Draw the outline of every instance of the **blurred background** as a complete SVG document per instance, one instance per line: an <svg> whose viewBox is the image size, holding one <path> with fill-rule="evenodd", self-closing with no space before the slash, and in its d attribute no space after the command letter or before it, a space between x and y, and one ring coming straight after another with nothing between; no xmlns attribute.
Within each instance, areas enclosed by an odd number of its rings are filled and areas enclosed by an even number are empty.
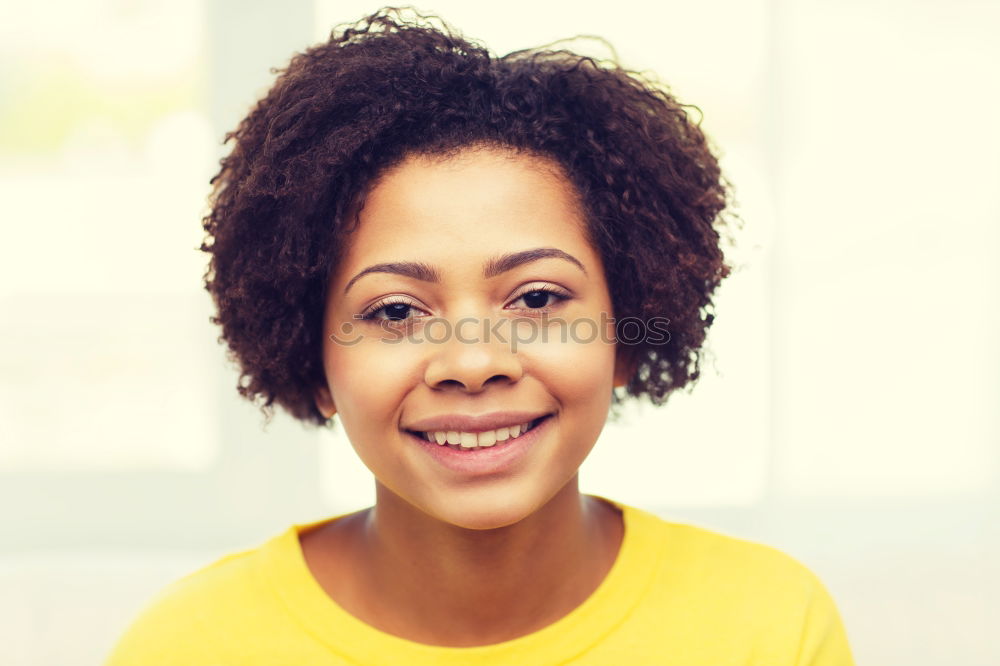
<svg viewBox="0 0 1000 666"><path fill-rule="evenodd" d="M503 5L429 0L419 8L435 12L499 54L580 34L605 36L628 68L656 72L681 100L697 104L733 183L745 224L730 255L737 268L721 292L703 378L692 393L675 395L665 407L634 406L608 428L581 473L583 490L782 549L820 574L841 610L859 665L1000 664L1000 261L1000 76L1000 3L974 0L752 0L569 2L507 1ZM307 431L281 412L267 428L255 406L239 400L201 282L206 256L197 250L209 181L223 152L222 141L293 53L327 37L332 27L373 12L377 3L327 0L56 0L40 3L3 1L0 23L0 664L98 664L148 598L170 581L227 553L257 545L288 526L367 506L373 495L370 477L341 436ZM601 57L612 55L603 45L584 39L571 47Z"/></svg>

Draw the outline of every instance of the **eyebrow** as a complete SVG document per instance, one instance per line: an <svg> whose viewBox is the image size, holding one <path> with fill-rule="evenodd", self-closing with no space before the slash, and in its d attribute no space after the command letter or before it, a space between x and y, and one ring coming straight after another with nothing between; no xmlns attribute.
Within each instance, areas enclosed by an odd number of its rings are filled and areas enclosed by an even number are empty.
<svg viewBox="0 0 1000 666"><path fill-rule="evenodd" d="M492 278L527 263L548 258L558 258L574 264L587 276L587 271L581 262L570 254L556 248L536 248L518 252L505 254L487 261L483 269L484 278ZM388 262L373 265L365 268L350 279L344 289L344 294L364 275L375 273L386 273L400 275L427 282L440 282L440 273L433 267L421 262Z"/></svg>

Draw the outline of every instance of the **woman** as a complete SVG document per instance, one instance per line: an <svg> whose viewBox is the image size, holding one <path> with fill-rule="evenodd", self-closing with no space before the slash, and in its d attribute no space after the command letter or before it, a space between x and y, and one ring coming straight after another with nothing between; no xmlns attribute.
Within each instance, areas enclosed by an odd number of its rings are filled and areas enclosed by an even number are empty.
<svg viewBox="0 0 1000 666"><path fill-rule="evenodd" d="M714 291L727 272L717 233L728 194L704 137L672 96L629 73L567 52L523 51L500 58L449 30L383 10L297 56L232 136L234 147L217 178L203 249L212 256L205 283L218 305L217 322L242 370L239 392L315 425L339 422L376 481L375 507L292 528L255 549L229 556L171 585L145 611L117 646L109 664L737 664L853 664L838 612L821 582L801 564L772 548L657 518L643 510L579 492L576 471L595 443L614 402L645 395L656 403L696 379Z"/></svg>

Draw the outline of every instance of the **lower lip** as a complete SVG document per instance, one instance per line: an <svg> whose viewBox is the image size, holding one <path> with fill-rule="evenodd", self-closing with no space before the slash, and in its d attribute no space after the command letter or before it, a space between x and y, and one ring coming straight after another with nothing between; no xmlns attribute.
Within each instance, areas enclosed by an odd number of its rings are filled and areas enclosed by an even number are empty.
<svg viewBox="0 0 1000 666"><path fill-rule="evenodd" d="M527 453L547 430L553 417L549 415L532 429L518 437L498 443L491 447L480 447L457 450L445 445L438 445L410 432L405 433L419 445L441 465L455 472L470 475L485 475L501 473L514 467Z"/></svg>

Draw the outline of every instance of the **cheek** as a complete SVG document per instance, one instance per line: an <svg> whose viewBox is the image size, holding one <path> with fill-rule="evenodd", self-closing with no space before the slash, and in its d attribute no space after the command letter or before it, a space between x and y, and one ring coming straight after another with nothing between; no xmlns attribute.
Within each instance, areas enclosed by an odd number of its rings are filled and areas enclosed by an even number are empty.
<svg viewBox="0 0 1000 666"><path fill-rule="evenodd" d="M584 335L573 341L541 344L531 351L535 360L534 365L558 394L558 398L567 408L578 405L588 409L605 409L609 403L613 383L615 346L598 340L586 341L588 336Z"/></svg>
<svg viewBox="0 0 1000 666"><path fill-rule="evenodd" d="M404 397L418 379L420 365L416 350L404 343L389 344L377 339L368 339L350 347L340 347L328 350L325 366L338 411L345 422L374 422L384 426L385 419L395 414Z"/></svg>
<svg viewBox="0 0 1000 666"><path fill-rule="evenodd" d="M360 459L378 478L394 478L402 468L402 462L392 446L385 446L387 441L391 441L399 424L400 409L408 393L412 390L419 365L413 349L402 344L398 345L385 344L378 340L367 340L349 348L341 348L327 355L326 368L338 414L343 430Z"/></svg>

